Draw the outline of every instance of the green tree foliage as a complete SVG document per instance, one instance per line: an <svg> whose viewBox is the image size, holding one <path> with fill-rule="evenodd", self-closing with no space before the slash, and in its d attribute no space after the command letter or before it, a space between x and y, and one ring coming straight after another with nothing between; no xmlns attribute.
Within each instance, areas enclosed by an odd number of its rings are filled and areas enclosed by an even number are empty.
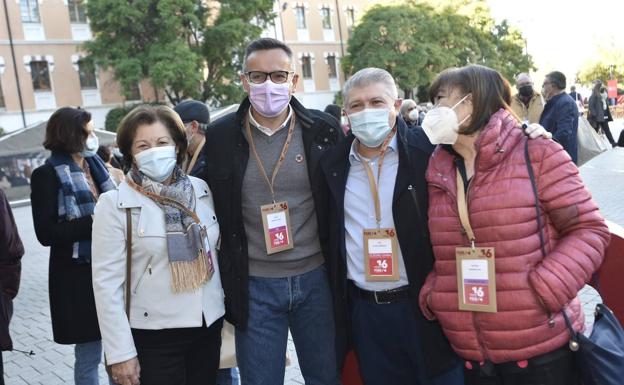
<svg viewBox="0 0 624 385"><path fill-rule="evenodd" d="M111 68L116 79L121 83L124 93L128 96L133 86L143 79L149 79L156 91L164 90L169 100L174 104L187 97L200 98L216 105L239 100L238 76L241 54L249 41L259 36L263 28L273 17L271 10L274 2L267 0L224 0L220 1L188 0L90 0L86 4L94 39L85 44L90 60L103 68Z"/></svg>
<svg viewBox="0 0 624 385"><path fill-rule="evenodd" d="M523 54L524 43L521 35L504 22L498 25L491 19L488 8L484 8L480 1L473 2L469 1L460 2L459 5L433 6L423 2L409 1L404 4L387 6L377 5L368 10L355 28L349 42L348 54L343 60L343 69L348 75L364 67L381 67L392 73L399 88L403 90L406 97L412 97L414 88L428 85L437 73L449 67L460 66L472 63L485 65L495 68L508 77L532 67L532 60ZM461 13L459 7L468 5L475 7L469 17L467 12Z"/></svg>
<svg viewBox="0 0 624 385"><path fill-rule="evenodd" d="M612 46L608 47L600 46L595 54L591 55L591 59L584 64L578 75L579 81L583 84L589 85L596 80L601 80L604 84L613 76L620 83L624 82L624 47L619 48Z"/></svg>

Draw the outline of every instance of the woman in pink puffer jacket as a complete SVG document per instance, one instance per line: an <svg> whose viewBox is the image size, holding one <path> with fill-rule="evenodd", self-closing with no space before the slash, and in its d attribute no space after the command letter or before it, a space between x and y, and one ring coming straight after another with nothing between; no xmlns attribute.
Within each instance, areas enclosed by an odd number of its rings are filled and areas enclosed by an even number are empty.
<svg viewBox="0 0 624 385"><path fill-rule="evenodd" d="M429 188L429 225L436 262L420 293L420 307L429 319L437 318L454 349L466 362L466 384L516 384L569 385L578 383L571 353L567 347L569 336L561 311L565 310L577 331L583 329L584 319L577 293L600 266L609 237L609 231L594 201L582 182L577 168L560 145L549 139L530 140L528 148L538 193L545 255L542 251L533 189L524 155L526 136L509 107L511 95L509 84L499 73L486 67L474 65L442 72L430 87L430 98L439 106L427 115L422 126L433 144L440 144L432 156L427 172ZM494 247L497 312L459 311L458 281L456 263L456 248L472 245L459 218L457 169L464 183L469 219L477 247Z"/></svg>

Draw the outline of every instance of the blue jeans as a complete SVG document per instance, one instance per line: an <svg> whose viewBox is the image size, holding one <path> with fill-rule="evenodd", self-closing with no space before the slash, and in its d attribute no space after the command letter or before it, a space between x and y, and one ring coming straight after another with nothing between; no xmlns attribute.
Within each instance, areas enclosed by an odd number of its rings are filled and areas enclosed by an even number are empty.
<svg viewBox="0 0 624 385"><path fill-rule="evenodd" d="M456 363L452 368L441 374L429 379L425 374L425 367L418 329L412 301L408 299L389 304L378 304L364 299L352 298L352 337L361 375L364 383L370 385L402 384L417 385L464 385L463 364L458 358ZM428 349L437 349L434 345Z"/></svg>
<svg viewBox="0 0 624 385"><path fill-rule="evenodd" d="M323 265L309 272L297 276L282 278L249 277L249 313L248 324L245 330L236 329L236 350L242 385L270 385L283 384L285 372L285 359L289 327L295 344L300 367L306 385L335 385L340 383L335 354L335 328L331 298L326 269Z"/></svg>
<svg viewBox="0 0 624 385"><path fill-rule="evenodd" d="M217 375L217 380L216 385L240 385L240 380L237 368L226 368L224 369L219 369Z"/></svg>
<svg viewBox="0 0 624 385"><path fill-rule="evenodd" d="M92 341L94 342L81 343L75 345L75 358L74 373L75 385L99 385L99 365L102 361L102 348L101 341ZM109 377L109 384L114 385L114 384Z"/></svg>

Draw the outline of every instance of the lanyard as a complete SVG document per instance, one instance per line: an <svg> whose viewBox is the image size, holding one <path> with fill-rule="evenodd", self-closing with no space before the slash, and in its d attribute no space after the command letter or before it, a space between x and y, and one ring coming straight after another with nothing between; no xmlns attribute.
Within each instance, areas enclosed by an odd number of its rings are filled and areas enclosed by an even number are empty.
<svg viewBox="0 0 624 385"><path fill-rule="evenodd" d="M469 221L468 208L466 198L464 182L462 177L458 169L456 170L457 188L457 200L459 216L462 227L464 231L468 237L471 243L471 246L474 250L476 239L472 228Z"/></svg>
<svg viewBox="0 0 624 385"><path fill-rule="evenodd" d="M387 148L391 140L394 136L396 132L395 128L388 136L384 141L381 147L381 152L379 156L378 165L377 176L377 180L376 182L371 168L367 161L362 162L367 173L370 188L373 198L375 206L375 212L377 227L380 228L381 218L381 214L379 192L379 183L381 172L383 162Z"/></svg>
<svg viewBox="0 0 624 385"><path fill-rule="evenodd" d="M273 202L275 204L275 199L274 182L280 168L284 161L294 132L295 122L295 114L293 114L290 123L286 140L278 161L273 170L271 180L269 179L263 164L256 150L248 118L245 119L245 126L251 148L257 163L258 167L269 186Z"/></svg>
<svg viewBox="0 0 624 385"><path fill-rule="evenodd" d="M191 172L204 145L206 140L204 136L192 157L186 168L186 174L189 176Z"/></svg>

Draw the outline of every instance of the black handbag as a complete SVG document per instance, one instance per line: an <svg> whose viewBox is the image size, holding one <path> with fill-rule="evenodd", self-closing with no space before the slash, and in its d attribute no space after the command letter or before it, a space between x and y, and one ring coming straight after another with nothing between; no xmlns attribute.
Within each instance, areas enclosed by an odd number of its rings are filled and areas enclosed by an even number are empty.
<svg viewBox="0 0 624 385"><path fill-rule="evenodd" d="M569 347L574 353L576 365L584 385L624 385L624 330L611 310L605 304L597 304L595 312L595 319L592 332L589 337L575 331L565 311L561 311L571 336ZM528 150L528 138L525 143L525 158L534 194L542 255L546 256L544 238L542 233L541 216L537 188Z"/></svg>

